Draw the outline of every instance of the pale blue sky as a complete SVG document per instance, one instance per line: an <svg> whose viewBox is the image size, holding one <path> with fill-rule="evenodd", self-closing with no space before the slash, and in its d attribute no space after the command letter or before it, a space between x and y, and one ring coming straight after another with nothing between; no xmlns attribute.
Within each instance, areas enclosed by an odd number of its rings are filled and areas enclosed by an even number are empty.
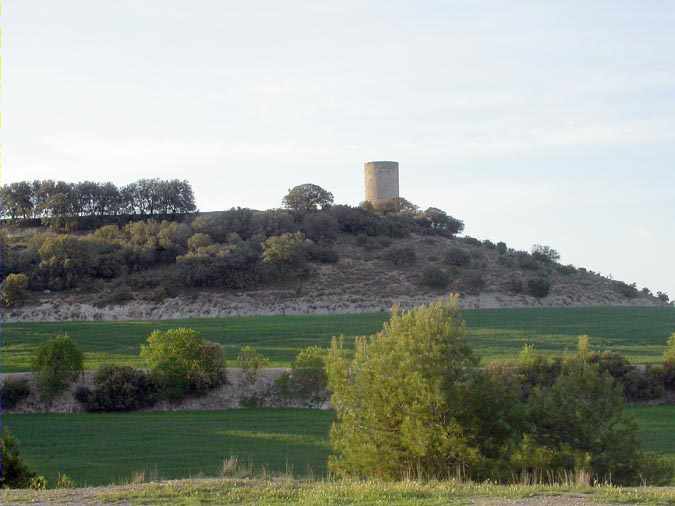
<svg viewBox="0 0 675 506"><path fill-rule="evenodd" d="M542 242L560 249L564 260L675 295L675 3L671 1L390 1L121 0L110 2L83 0L17 0L4 2L3 136L4 182L35 178L111 180L120 184L142 177L178 177L192 180L202 210L222 209L237 205L260 208L275 207L289 186L311 181L332 190L339 202L357 204L362 198L362 163L372 158L400 161L402 194L421 206L435 205L466 221L468 235L505 241L520 249Z"/></svg>

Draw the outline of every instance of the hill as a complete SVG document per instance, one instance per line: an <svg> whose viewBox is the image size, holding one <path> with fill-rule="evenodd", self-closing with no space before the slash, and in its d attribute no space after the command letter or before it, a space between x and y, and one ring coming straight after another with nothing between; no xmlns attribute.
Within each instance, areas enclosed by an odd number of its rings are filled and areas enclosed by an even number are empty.
<svg viewBox="0 0 675 506"><path fill-rule="evenodd" d="M0 251L4 274L0 300L7 308L6 321L159 319L270 314L355 313L388 310L392 305L415 306L451 292L459 292L465 308L617 306L666 306L669 296L605 277L583 268L559 264L559 254L550 247L535 245L530 252L511 249L506 243L459 236L465 224L434 207L422 211L404 200L389 210L313 203L284 209L261 211L238 208L223 212L167 215L113 215L53 220L49 218L4 221L0 233Z"/></svg>

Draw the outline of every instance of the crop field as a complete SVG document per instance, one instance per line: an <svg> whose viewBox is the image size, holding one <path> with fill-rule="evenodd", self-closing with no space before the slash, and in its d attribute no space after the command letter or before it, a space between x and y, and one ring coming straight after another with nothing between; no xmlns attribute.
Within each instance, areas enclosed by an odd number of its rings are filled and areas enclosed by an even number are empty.
<svg viewBox="0 0 675 506"><path fill-rule="evenodd" d="M0 365L2 372L15 372L29 370L31 353L39 343L52 336L62 333L69 334L86 353L86 368L95 368L104 363L142 365L138 355L139 348L152 330L179 327L190 327L200 332L203 337L224 345L228 360L234 359L242 345L250 344L270 358L274 366L287 366L301 348L311 345L328 346L332 336L341 335L348 337L371 334L379 330L388 317L387 313L364 314L242 317L162 321L11 323L2 325L2 343ZM611 349L622 353L635 363L659 363L668 336L675 331L675 308L530 308L522 309L468 310L464 312L468 327L468 340L484 360L503 359L515 356L525 343L534 344L541 352L559 353L575 350L577 335L589 334L593 348L599 350Z"/></svg>
<svg viewBox="0 0 675 506"><path fill-rule="evenodd" d="M259 474L263 466L271 473L291 472L297 476L324 476L326 459L329 453L328 435L333 413L328 411L289 409L243 409L208 412L157 412L110 414L40 414L6 415L3 420L20 442L20 448L28 463L40 473L54 480L59 472L67 474L80 485L95 485L128 482L134 474L144 471L146 478L178 478L220 476L224 459L236 456L244 467L253 467ZM646 449L675 457L675 406L629 407L632 414L636 416L641 429L641 439Z"/></svg>

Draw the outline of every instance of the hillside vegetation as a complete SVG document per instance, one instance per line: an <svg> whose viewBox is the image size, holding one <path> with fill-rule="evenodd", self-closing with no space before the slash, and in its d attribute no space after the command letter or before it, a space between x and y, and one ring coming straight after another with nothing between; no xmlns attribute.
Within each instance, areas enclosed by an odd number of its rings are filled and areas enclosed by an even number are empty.
<svg viewBox="0 0 675 506"><path fill-rule="evenodd" d="M585 269L559 263L559 254L550 247L535 245L530 252L512 250L507 244L459 236L465 225L436 207L422 211L402 198L388 209L334 205L331 193L311 184L293 188L283 200L284 208L262 211L239 208L213 213L195 213L188 183L143 180L123 188L87 186L41 181L23 188L27 192L34 187L33 207L6 206L0 245L3 262L2 303L10 309L7 320L124 319L160 319L185 317L322 312L358 312L388 309L395 303L408 307L427 302L443 293L462 293L464 307L574 306L593 305L666 305L669 296L610 279ZM102 197L106 188L112 193L111 203ZM54 208L63 198L71 207ZM60 187L70 188L73 193L57 194ZM21 201L15 194L8 202Z"/></svg>

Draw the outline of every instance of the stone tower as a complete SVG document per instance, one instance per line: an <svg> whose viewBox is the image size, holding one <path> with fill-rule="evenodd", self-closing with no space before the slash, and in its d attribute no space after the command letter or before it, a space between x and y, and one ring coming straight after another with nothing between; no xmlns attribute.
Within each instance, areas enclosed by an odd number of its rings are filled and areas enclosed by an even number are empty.
<svg viewBox="0 0 675 506"><path fill-rule="evenodd" d="M400 197L399 192L399 166L398 162L392 161L372 161L364 163L365 185L365 201L369 202L375 207L380 207Z"/></svg>

